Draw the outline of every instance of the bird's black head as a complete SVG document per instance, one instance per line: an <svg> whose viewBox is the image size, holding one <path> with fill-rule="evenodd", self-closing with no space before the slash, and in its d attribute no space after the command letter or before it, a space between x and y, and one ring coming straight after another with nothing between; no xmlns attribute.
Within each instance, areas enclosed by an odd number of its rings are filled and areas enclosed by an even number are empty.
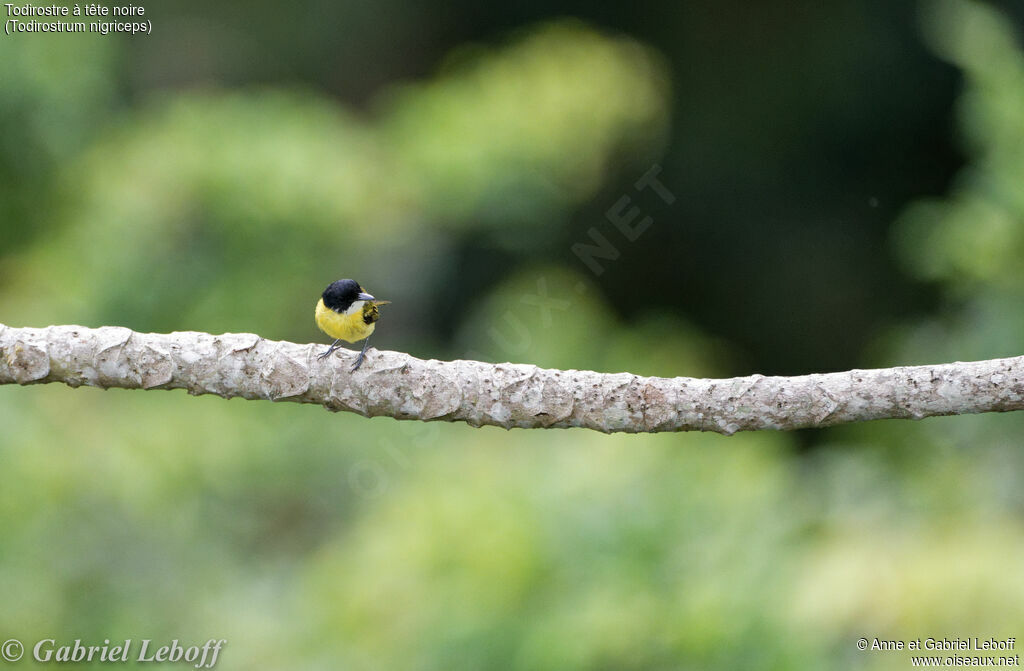
<svg viewBox="0 0 1024 671"><path fill-rule="evenodd" d="M351 279L342 279L332 283L323 291L322 298L325 306L338 312L344 312L358 300L366 300L368 296L357 282Z"/></svg>

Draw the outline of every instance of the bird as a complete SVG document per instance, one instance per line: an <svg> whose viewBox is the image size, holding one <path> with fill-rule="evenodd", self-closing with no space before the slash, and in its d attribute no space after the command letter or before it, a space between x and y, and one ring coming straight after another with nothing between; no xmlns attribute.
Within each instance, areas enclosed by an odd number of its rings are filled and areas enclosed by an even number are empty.
<svg viewBox="0 0 1024 671"><path fill-rule="evenodd" d="M379 300L365 291L359 283L352 279L342 279L333 282L324 290L315 308L315 320L318 327L329 336L336 339L327 351L317 357L321 361L338 349L341 341L352 343L363 340L364 344L351 371L354 372L361 366L368 348L369 337L374 331L379 315L378 306L390 303L386 300Z"/></svg>

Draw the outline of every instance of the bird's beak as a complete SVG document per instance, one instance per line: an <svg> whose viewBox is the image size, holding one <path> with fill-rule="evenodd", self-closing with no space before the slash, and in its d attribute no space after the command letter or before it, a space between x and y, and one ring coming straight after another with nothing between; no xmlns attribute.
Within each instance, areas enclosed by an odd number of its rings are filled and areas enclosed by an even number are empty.
<svg viewBox="0 0 1024 671"><path fill-rule="evenodd" d="M360 292L357 296L357 300L368 301L372 301L376 300L373 296L369 294L364 292Z"/></svg>

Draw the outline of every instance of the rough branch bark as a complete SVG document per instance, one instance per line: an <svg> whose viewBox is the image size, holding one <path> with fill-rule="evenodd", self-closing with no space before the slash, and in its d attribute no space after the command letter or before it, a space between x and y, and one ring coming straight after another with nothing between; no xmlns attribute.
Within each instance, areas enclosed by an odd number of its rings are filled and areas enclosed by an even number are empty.
<svg viewBox="0 0 1024 671"><path fill-rule="evenodd" d="M549 370L521 364L423 360L398 352L371 350L363 367L355 373L348 372L355 353L344 350L322 362L315 358L326 346L265 340L254 334L213 335L195 332L145 334L118 327L52 326L44 329L0 326L0 384L62 382L73 387L84 385L138 389L186 389L189 393L320 404L330 410L403 419L462 421L474 426L491 425L507 428L584 427L605 432L713 431L728 434L743 430L808 428L885 418L910 418L1024 409L1024 357L972 362L785 377L754 376L726 379L662 378L568 370Z"/></svg>

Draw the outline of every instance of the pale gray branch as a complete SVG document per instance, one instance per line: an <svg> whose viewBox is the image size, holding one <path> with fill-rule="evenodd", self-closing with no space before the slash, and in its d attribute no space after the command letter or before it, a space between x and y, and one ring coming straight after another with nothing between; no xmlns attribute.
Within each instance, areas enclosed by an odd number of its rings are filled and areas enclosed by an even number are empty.
<svg viewBox="0 0 1024 671"><path fill-rule="evenodd" d="M44 329L0 326L0 384L62 382L70 386L140 389L186 389L189 393L320 404L330 410L401 419L463 421L473 426L492 425L506 428L584 427L605 432L713 431L728 434L743 430L807 428L886 418L913 418L1024 409L1024 357L787 377L754 376L727 379L665 378L571 370L550 370L522 364L423 360L398 352L371 350L360 371L349 373L356 353L344 350L321 362L316 357L326 346L266 340L254 334L213 335L195 332L146 334L119 327L52 326Z"/></svg>

